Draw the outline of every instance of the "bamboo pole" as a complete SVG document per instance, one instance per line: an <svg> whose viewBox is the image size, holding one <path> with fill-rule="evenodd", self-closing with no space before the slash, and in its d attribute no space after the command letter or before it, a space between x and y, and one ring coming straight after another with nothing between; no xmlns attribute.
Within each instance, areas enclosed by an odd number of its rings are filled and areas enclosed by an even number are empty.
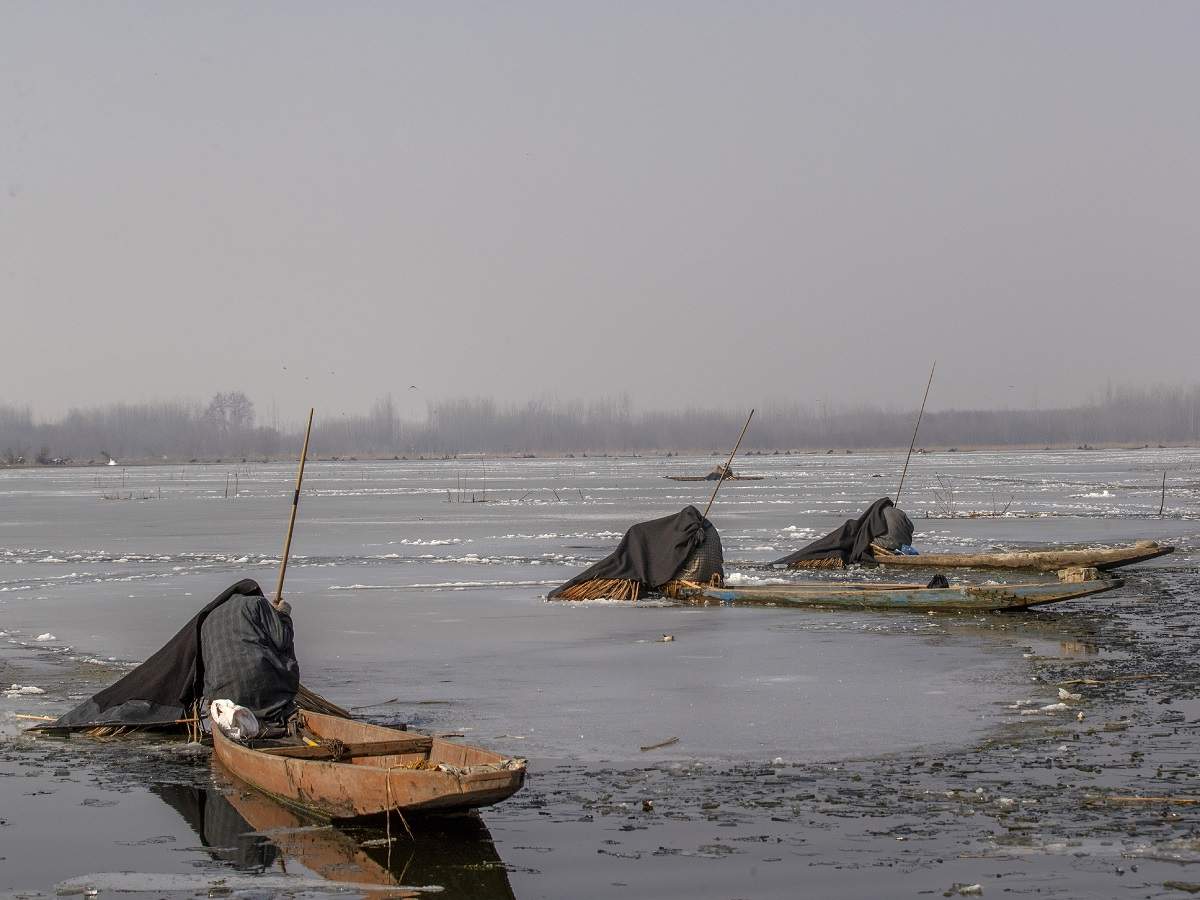
<svg viewBox="0 0 1200 900"><path fill-rule="evenodd" d="M936 366L936 359L932 366L920 409L914 429L913 435L909 450L903 467L902 474L895 498L895 505L898 506L909 462L914 449L921 420L927 399Z"/></svg>
<svg viewBox="0 0 1200 900"><path fill-rule="evenodd" d="M297 478L289 522L282 554L279 576L275 594L274 605L279 606L283 600L283 588L290 550L298 509L299 500L315 409L311 407L302 452L300 458Z"/></svg>
<svg viewBox="0 0 1200 900"><path fill-rule="evenodd" d="M283 602L283 587L298 508L315 409L311 408L306 430L305 438L299 463L297 477L289 523L284 545L274 603L277 607ZM297 705L301 708L349 719L353 716L346 710L326 699L300 684L296 695Z"/></svg>
<svg viewBox="0 0 1200 900"><path fill-rule="evenodd" d="M1160 507L1158 515L1162 517L1165 505L1165 489L1167 473L1164 470L1162 482L1162 490L1160 498Z"/></svg>
<svg viewBox="0 0 1200 900"><path fill-rule="evenodd" d="M747 430L755 411L756 410L752 409L730 455L706 508L703 515L703 519L707 519L708 513L723 482L727 477L730 472L733 459Z"/></svg>

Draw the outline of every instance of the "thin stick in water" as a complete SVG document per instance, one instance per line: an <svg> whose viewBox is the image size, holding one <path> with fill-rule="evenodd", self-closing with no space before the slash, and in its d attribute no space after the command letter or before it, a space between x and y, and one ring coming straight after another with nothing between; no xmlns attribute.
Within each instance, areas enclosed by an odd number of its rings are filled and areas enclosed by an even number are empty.
<svg viewBox="0 0 1200 900"><path fill-rule="evenodd" d="M703 514L703 518L707 519L708 513L723 482L728 476L731 471L732 462L754 414L755 410L752 409L729 457L716 486Z"/></svg>
<svg viewBox="0 0 1200 900"><path fill-rule="evenodd" d="M296 519L305 466L315 409L311 408L306 431L305 438L300 459L296 484L290 516L289 524L284 544L279 575L274 603L279 606L283 599L283 588L290 550Z"/></svg>
<svg viewBox="0 0 1200 900"><path fill-rule="evenodd" d="M1164 470L1162 482L1162 490L1160 500L1160 509L1158 515L1162 517L1165 505L1165 487L1167 474Z"/></svg>
<svg viewBox="0 0 1200 900"><path fill-rule="evenodd" d="M936 359L932 366L922 402L915 426L913 435L909 450L903 467L902 474L895 498L895 505L898 506L909 462L914 449L921 420L936 366Z"/></svg>

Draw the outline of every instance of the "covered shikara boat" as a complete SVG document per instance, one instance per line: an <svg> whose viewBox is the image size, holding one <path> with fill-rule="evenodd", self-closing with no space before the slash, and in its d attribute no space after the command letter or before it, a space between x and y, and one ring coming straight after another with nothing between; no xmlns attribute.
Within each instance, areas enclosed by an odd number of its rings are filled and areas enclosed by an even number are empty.
<svg viewBox="0 0 1200 900"><path fill-rule="evenodd" d="M979 568L984 569L1032 570L1047 572L1076 567L1090 567L1106 571L1151 560L1174 552L1174 546L1160 544L1153 541L1140 541L1129 546L1036 551L1022 551L979 553L922 553L918 555L905 555L893 553L877 546L871 546L873 560L883 566Z"/></svg>
<svg viewBox="0 0 1200 900"><path fill-rule="evenodd" d="M1090 596L1123 586L1121 579L1094 579L1080 582L1056 582L1021 584L966 584L947 587L929 587L919 584L890 584L859 582L817 582L747 587L715 587L696 584L684 586L672 594L676 600L693 605L806 607L890 608L917 611L993 611L1016 610Z"/></svg>
<svg viewBox="0 0 1200 900"><path fill-rule="evenodd" d="M383 815L392 811L428 813L454 812L491 805L506 799L522 787L526 772L525 760L506 758L495 752L424 735L312 712L301 712L299 738L240 743L213 729L214 756L232 775L275 799L327 820L350 820Z"/></svg>

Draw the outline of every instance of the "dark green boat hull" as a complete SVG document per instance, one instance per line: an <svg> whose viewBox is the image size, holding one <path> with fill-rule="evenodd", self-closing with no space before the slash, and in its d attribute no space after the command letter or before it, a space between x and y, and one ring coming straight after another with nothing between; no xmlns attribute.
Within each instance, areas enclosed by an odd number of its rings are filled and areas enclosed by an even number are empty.
<svg viewBox="0 0 1200 900"><path fill-rule="evenodd" d="M946 588L930 588L919 585L882 585L866 583L812 583L739 588L700 587L677 598L686 604L785 607L834 607L900 609L916 611L996 611L1021 609L1085 597L1116 589L1124 584L1122 579L1100 579L1073 583L1057 582L1026 584L957 585Z"/></svg>

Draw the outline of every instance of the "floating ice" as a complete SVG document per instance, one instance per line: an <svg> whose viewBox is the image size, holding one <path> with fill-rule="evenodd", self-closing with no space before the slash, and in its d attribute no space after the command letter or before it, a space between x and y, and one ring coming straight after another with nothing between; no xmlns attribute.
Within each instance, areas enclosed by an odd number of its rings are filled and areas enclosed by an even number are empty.
<svg viewBox="0 0 1200 900"><path fill-rule="evenodd" d="M5 691L5 694L9 696L26 695L38 695L47 693L44 689L33 685L22 685L13 683L10 688Z"/></svg>
<svg viewBox="0 0 1200 900"><path fill-rule="evenodd" d="M39 635L33 640L41 642L56 640L56 636L51 633L47 632Z"/></svg>
<svg viewBox="0 0 1200 900"><path fill-rule="evenodd" d="M1041 713L1049 713L1067 711L1069 708L1066 703L1058 702L1031 709L1023 709L1020 711L1022 715L1029 715Z"/></svg>
<svg viewBox="0 0 1200 900"><path fill-rule="evenodd" d="M740 572L730 572L725 579L725 584L729 586L755 586L773 584L787 584L785 580L777 578L767 578L748 574Z"/></svg>

